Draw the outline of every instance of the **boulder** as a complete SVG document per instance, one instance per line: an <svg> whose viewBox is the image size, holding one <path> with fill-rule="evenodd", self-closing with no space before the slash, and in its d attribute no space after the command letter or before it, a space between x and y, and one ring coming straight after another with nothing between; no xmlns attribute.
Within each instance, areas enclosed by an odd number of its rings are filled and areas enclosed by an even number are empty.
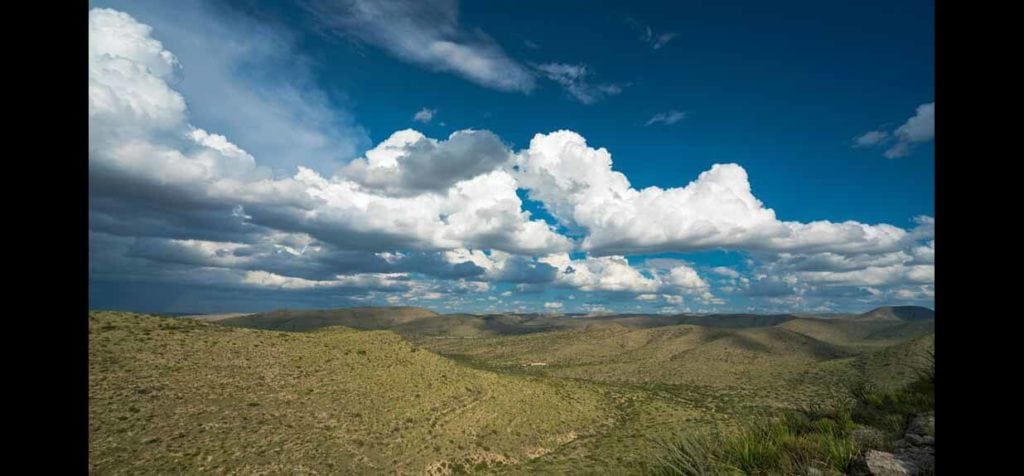
<svg viewBox="0 0 1024 476"><path fill-rule="evenodd" d="M891 453L875 450L868 450L858 461L852 474L860 475L883 476L907 476L921 473L919 468L912 463L904 460Z"/></svg>
<svg viewBox="0 0 1024 476"><path fill-rule="evenodd" d="M900 460L913 466L918 472L912 474L930 474L934 472L935 459L934 452L934 447L930 446L922 445L902 449L896 452L895 456Z"/></svg>
<svg viewBox="0 0 1024 476"><path fill-rule="evenodd" d="M934 447L925 445L912 446L901 440L903 444L893 453L875 450L869 450L856 460L851 469L851 475L860 476L887 476L933 474L934 470Z"/></svg>
<svg viewBox="0 0 1024 476"><path fill-rule="evenodd" d="M893 453L876 450L869 450L856 460L851 470L851 474L855 475L888 476L930 474L934 472L934 413L925 413L916 415L911 419L903 438L893 443ZM857 441L862 441L866 442L874 436L869 429L856 428L852 436ZM861 445L870 447L875 445Z"/></svg>
<svg viewBox="0 0 1024 476"><path fill-rule="evenodd" d="M920 436L929 436L934 437L934 413L924 413L915 416L909 424L905 433L908 435L912 434Z"/></svg>

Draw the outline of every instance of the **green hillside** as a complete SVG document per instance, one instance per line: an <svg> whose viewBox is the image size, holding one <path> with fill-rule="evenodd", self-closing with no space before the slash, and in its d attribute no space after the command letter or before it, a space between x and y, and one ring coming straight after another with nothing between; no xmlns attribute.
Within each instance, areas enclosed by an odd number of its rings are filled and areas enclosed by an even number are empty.
<svg viewBox="0 0 1024 476"><path fill-rule="evenodd" d="M860 357L858 365L862 368L866 379L877 387L882 388L894 388L904 384L917 376L920 369L926 366L929 361L934 358L935 346L934 333L928 333L865 355Z"/></svg>
<svg viewBox="0 0 1024 476"><path fill-rule="evenodd" d="M581 329L516 336L475 339L440 339L422 340L423 345L441 354L497 369L517 369L544 376L576 379L615 384L689 386L741 397L751 404L774 405L787 400L804 401L818 394L813 383L793 386L790 377L812 370L821 362L846 359L855 355L853 351L781 328L730 329L683 325L643 329L633 329L617 325L601 325Z"/></svg>
<svg viewBox="0 0 1024 476"><path fill-rule="evenodd" d="M935 320L934 311L930 309L916 306L884 306L865 313L857 317L857 319L864 320L903 321L922 321Z"/></svg>
<svg viewBox="0 0 1024 476"><path fill-rule="evenodd" d="M365 308L321 311L284 311L235 317L214 322L113 312L90 312L90 462L94 473L206 473L455 474L462 471L519 474L637 474L665 450L655 442L684 435L729 431L779 410L808 408L851 396L850 382L868 382L875 388L896 388L914 378L918 362L926 361L934 344L933 321L745 315L700 316L708 325L672 324L689 316L549 316L532 314L440 315L419 308Z"/></svg>
<svg viewBox="0 0 1024 476"><path fill-rule="evenodd" d="M715 314L713 315L685 315L678 317L678 323L714 327L737 328L766 327L775 326L786 322L796 317L787 314L769 315L745 314Z"/></svg>
<svg viewBox="0 0 1024 476"><path fill-rule="evenodd" d="M858 317L850 319L832 319L802 318L790 320L778 326L837 346L857 348L863 350L880 348L908 339L934 332L934 320L909 321L881 319L862 319Z"/></svg>
<svg viewBox="0 0 1024 476"><path fill-rule="evenodd" d="M232 328L191 320L160 318L124 313L98 312L90 313L90 462L93 473L186 473L209 472L332 473L421 472L454 464L527 460L608 425L613 408L605 395L582 386L518 375L502 375L469 368L415 347L391 332L365 332L337 327L310 333L288 333Z"/></svg>
<svg viewBox="0 0 1024 476"><path fill-rule="evenodd" d="M292 310L279 310L263 313L214 316L187 316L194 318L215 321L227 326L284 331L306 331L338 325L359 329L392 330L409 338L430 337L490 337L506 335L517 335L588 327L597 324L617 324L632 328L649 328L683 324L731 328L765 327L774 326L795 318L790 315L725 314L709 315L615 315L593 316L532 314L491 314L487 315L455 314L442 315L426 309L411 307L390 307L386 308L359 308Z"/></svg>

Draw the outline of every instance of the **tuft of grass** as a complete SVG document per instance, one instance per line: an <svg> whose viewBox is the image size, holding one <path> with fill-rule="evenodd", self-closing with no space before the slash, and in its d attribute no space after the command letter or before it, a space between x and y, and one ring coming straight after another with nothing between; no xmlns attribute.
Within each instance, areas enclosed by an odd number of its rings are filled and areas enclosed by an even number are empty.
<svg viewBox="0 0 1024 476"><path fill-rule="evenodd" d="M718 461L719 452L715 445L715 438L708 435L696 435L690 434L671 440L662 438L654 440L655 445L660 451L656 454L654 464L642 464L645 473L655 475L674 475L709 476L722 474L725 467Z"/></svg>
<svg viewBox="0 0 1024 476"><path fill-rule="evenodd" d="M881 389L860 380L851 385L850 392L853 396L855 403L852 408L852 415L857 422L878 428L895 437L901 436L912 417L919 413L934 411L934 354L928 351L924 365L917 363L911 367L910 372L915 375L914 379L902 387L894 389Z"/></svg>
<svg viewBox="0 0 1024 476"><path fill-rule="evenodd" d="M646 473L656 475L685 475L689 476L731 474L802 474L811 468L827 472L844 472L858 454L858 449L851 436L853 423L843 415L810 419L806 415L786 413L781 417L753 421L732 434L682 437L670 442L655 442L662 450L653 463L644 468Z"/></svg>
<svg viewBox="0 0 1024 476"><path fill-rule="evenodd" d="M778 415L754 419L731 434L711 436L688 436L669 441L653 441L659 452L653 462L644 466L644 473L659 475L751 474L805 474L811 468L827 473L845 473L862 450L853 436L855 428L866 426L879 428L888 434L890 441L876 442L884 447L894 439L901 437L911 418L916 414L934 410L934 360L915 370L917 377L903 387L893 390L877 390L862 381L850 386L851 400L837 397L830 401L818 402L799 410L786 411Z"/></svg>

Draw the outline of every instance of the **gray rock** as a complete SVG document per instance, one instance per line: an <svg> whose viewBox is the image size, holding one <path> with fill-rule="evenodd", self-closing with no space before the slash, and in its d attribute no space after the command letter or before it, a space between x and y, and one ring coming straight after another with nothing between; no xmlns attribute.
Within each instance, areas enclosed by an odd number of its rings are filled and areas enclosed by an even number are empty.
<svg viewBox="0 0 1024 476"><path fill-rule="evenodd" d="M911 433L908 432L905 437L906 442L913 446L918 446L924 444L924 437L917 434Z"/></svg>
<svg viewBox="0 0 1024 476"><path fill-rule="evenodd" d="M930 436L934 437L934 413L925 413L917 415L913 418L907 428L906 433L908 435L912 434L922 436Z"/></svg>
<svg viewBox="0 0 1024 476"><path fill-rule="evenodd" d="M896 476L911 475L920 473L919 468L911 462L905 461L891 453L874 450L868 450L864 456L865 464L870 475L877 476Z"/></svg>
<svg viewBox="0 0 1024 476"><path fill-rule="evenodd" d="M934 471L934 448L930 446L916 446L898 451L895 456L900 460L910 464L917 468L918 472L913 474L930 473Z"/></svg>
<svg viewBox="0 0 1024 476"><path fill-rule="evenodd" d="M934 470L934 413L918 414L911 420L904 437L893 443L893 453L876 450L869 450L856 460L851 470L851 475L864 476L889 476L931 474ZM854 440L868 442L875 436L869 427L856 428L853 434ZM878 446L868 444L861 447Z"/></svg>

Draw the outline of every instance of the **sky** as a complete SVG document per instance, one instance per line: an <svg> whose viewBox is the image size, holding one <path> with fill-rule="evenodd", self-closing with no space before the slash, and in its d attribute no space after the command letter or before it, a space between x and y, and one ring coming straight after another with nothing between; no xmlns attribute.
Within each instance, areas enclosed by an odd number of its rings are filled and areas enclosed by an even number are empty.
<svg viewBox="0 0 1024 476"><path fill-rule="evenodd" d="M447 312L658 313L705 312L861 312L882 305L934 305L934 38L932 2L588 2L323 1L299 2L96 0L89 10L89 307L154 312L240 312L287 308L411 305Z"/></svg>

